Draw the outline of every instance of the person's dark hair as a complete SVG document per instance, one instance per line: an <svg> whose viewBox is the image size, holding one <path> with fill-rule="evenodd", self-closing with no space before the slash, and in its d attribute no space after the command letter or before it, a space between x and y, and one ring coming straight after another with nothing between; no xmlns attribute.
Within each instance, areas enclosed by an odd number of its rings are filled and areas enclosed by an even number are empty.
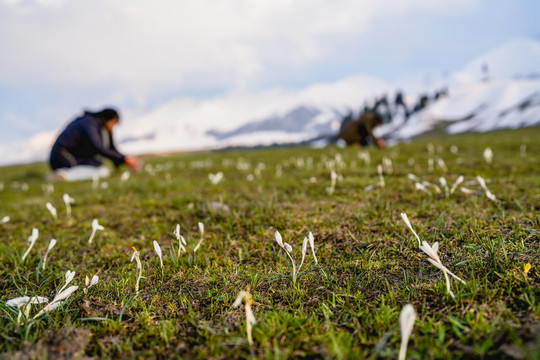
<svg viewBox="0 0 540 360"><path fill-rule="evenodd" d="M87 111L85 112L97 118L101 119L104 123L108 121L112 120L116 118L119 122L120 118L119 113L114 109L110 108L106 108L98 112L93 112Z"/></svg>

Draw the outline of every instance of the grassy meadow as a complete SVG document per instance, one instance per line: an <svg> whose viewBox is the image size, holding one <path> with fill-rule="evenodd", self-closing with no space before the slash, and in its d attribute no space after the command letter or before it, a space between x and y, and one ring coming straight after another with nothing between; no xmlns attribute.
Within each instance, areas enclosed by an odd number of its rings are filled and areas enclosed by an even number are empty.
<svg viewBox="0 0 540 360"><path fill-rule="evenodd" d="M327 147L321 150L301 147L193 153L146 157L145 171L127 176L122 169L106 180L48 184L43 180L48 171L45 163L0 168L0 219L9 216L0 227L0 359L172 358L207 359L268 358L397 359L401 343L399 317L404 304L412 304L417 315L407 349L407 359L500 358L536 359L540 358L540 127L520 130L425 139L384 149ZM45 303L19 308L6 305L7 300L23 296L42 296L51 301L64 284L66 270L76 272L69 286L79 287L53 311L39 314ZM404 211L421 240L438 244L441 263L466 283L450 278L450 295L442 271L431 263L400 215ZM309 245L295 282L291 259L275 240L276 230L291 247L296 270L301 260L303 239L312 231L317 264ZM256 323L252 327L252 345L248 340L245 306L232 307L239 292L248 290ZM186 252L180 250L174 231L177 223L186 242ZM23 261L33 227L40 231L35 244ZM444 176L450 189L461 174L465 179L451 194L438 179ZM135 285L139 274L133 248L139 250L142 269L138 293ZM93 218L103 226L89 245ZM482 176L495 200L489 199L475 177ZM68 218L62 195L69 194L74 200ZM99 282L85 291L85 277L99 276ZM163 253L163 270L152 241L158 241ZM58 242L50 251L44 268L44 255L52 237ZM208 175L223 172L223 179L214 185ZM494 154L490 165L482 155L488 146ZM58 211L56 220L46 208L48 201ZM415 182L430 181L421 189L416 189ZM377 166L383 164L383 179L378 174ZM202 237L198 222L205 224ZM407 174L414 174L420 180L411 180Z"/></svg>

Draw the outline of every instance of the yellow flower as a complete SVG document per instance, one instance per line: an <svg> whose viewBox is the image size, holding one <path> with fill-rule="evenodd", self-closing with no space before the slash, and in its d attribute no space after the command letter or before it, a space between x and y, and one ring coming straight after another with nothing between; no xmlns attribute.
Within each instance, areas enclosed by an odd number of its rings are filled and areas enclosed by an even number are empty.
<svg viewBox="0 0 540 360"><path fill-rule="evenodd" d="M527 274L529 273L527 272L529 272L531 268L531 264L529 263L528 263L524 265L524 273Z"/></svg>

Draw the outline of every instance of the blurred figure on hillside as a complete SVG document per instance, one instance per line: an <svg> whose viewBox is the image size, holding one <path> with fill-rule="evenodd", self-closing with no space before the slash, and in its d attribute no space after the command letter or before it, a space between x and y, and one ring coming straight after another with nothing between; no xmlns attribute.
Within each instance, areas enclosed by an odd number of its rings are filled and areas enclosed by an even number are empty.
<svg viewBox="0 0 540 360"><path fill-rule="evenodd" d="M110 170L103 162L104 158L110 159L116 167L126 164L134 170L138 171L142 163L138 158L124 155L117 150L113 141L113 129L118 123L120 119L118 112L110 107L97 112L85 111L83 115L78 117L63 130L54 143L50 155L50 165L54 173L48 180L57 180L72 181L106 177L110 175Z"/></svg>
<svg viewBox="0 0 540 360"><path fill-rule="evenodd" d="M373 133L373 129L382 124L383 120L381 115L376 112L368 111L363 113L357 118L344 123L339 132L339 138L344 140L349 145L362 146L366 146L371 143L380 148L385 147L385 141L376 137Z"/></svg>

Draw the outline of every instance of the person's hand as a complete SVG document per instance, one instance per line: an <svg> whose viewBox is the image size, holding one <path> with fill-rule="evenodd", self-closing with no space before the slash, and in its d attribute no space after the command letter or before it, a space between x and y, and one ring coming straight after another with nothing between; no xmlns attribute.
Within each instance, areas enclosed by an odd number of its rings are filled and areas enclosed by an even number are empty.
<svg viewBox="0 0 540 360"><path fill-rule="evenodd" d="M131 168L135 171L139 171L140 169L140 163L141 163L139 159L135 157L130 156L126 156L125 159L125 163Z"/></svg>
<svg viewBox="0 0 540 360"><path fill-rule="evenodd" d="M384 148L386 145L386 143L384 139L378 139L377 142L378 147L380 148Z"/></svg>

